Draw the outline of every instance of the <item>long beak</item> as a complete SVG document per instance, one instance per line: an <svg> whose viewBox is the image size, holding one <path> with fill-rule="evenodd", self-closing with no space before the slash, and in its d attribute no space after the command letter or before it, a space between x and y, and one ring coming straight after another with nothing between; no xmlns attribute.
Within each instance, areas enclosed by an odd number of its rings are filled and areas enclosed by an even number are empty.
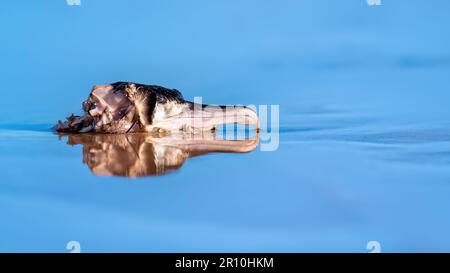
<svg viewBox="0 0 450 273"><path fill-rule="evenodd" d="M191 103L190 108L191 127L195 128L205 130L213 129L219 126L227 124L238 124L254 126L257 131L259 128L259 120L257 115L255 111L250 108L243 106L216 106L206 105Z"/></svg>

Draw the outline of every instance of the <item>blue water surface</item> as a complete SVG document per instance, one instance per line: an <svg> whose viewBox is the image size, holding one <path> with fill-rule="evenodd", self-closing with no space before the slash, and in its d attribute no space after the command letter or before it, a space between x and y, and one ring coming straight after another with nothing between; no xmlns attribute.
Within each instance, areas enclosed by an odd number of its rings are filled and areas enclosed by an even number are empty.
<svg viewBox="0 0 450 273"><path fill-rule="evenodd" d="M0 11L1 62L0 71L0 252L65 252L68 241L79 241L83 252L115 251L128 252L365 252L368 241L379 241L383 252L450 251L450 74L450 2L445 0L382 0L382 6L369 6L365 0L174 1L141 1L81 0L80 6L69 6L65 0L39 1L14 0L1 2ZM92 86L117 81L129 81L156 84L179 89L187 99L202 95L204 103L280 105L280 142L277 151L265 152L259 148L248 154L215 153L188 159L179 170L165 175L134 178L94 175L83 161L81 145L72 146L49 130L54 123L72 113L78 113Z"/></svg>

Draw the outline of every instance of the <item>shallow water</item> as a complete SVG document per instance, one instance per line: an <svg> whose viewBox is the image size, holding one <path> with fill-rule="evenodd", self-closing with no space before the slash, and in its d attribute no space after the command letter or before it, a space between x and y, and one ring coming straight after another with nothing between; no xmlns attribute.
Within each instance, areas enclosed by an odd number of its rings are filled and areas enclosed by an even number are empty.
<svg viewBox="0 0 450 273"><path fill-rule="evenodd" d="M2 228L2 249L17 251L64 251L65 242L78 240L86 251L352 251L365 252L366 242L373 240L379 241L384 251L448 251L450 222L447 216L450 169L449 130L444 127L429 128L416 125L381 126L375 121L348 122L349 118L337 114L302 114L302 119L316 125L281 128L281 142L277 152L263 152L258 149L246 154L215 153L189 158L174 170L159 175L129 179L117 176L98 176L83 159L83 145L67 145L67 137L60 138L48 131L10 130L2 129L0 135L0 164L5 167L1 186ZM110 156L107 161L121 162Z"/></svg>
<svg viewBox="0 0 450 273"><path fill-rule="evenodd" d="M450 117L449 98L450 46L448 1L384 1L381 7L368 7L365 2L353 0L344 4L340 1L268 1L264 2L200 1L188 4L178 2L150 3L146 1L123 4L118 1L83 1L80 7L23 1L4 3L0 12L1 33L5 40L0 46L6 54L2 56L0 116L0 251L46 251L65 252L68 241L80 241L82 251L140 251L163 252L201 251L266 251L270 252L325 251L346 251L367 252L368 241L380 241L382 251L450 251L450 166ZM92 85L127 80L178 88L188 100L201 95L204 103L231 104L280 104L280 142L277 151L265 152L258 147L247 153L211 153L195 156L183 156L166 172L157 172L155 157L140 161L134 156L119 164L131 150L122 150L110 139L73 141L68 145L68 138L55 135L49 129L57 120L79 110ZM98 14L116 14L133 14L134 20L113 21L100 19ZM92 150L107 156L115 165L97 165ZM154 155L155 143L138 140L146 155ZM122 175L143 174L130 180Z"/></svg>

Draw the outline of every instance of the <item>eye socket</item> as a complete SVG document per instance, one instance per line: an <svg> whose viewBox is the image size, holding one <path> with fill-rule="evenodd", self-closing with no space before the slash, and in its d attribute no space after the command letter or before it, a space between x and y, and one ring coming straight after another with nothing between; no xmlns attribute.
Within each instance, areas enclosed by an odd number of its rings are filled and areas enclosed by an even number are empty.
<svg viewBox="0 0 450 273"><path fill-rule="evenodd" d="M93 107L92 108L93 104L92 101L88 100L86 101L84 101L82 105L83 109L83 110L88 111L92 109Z"/></svg>

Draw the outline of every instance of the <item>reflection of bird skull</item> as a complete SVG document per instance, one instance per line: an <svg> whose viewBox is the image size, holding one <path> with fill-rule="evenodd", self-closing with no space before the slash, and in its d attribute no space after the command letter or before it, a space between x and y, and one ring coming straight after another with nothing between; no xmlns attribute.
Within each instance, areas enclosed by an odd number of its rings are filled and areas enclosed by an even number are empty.
<svg viewBox="0 0 450 273"><path fill-rule="evenodd" d="M376 6L374 5L378 6L381 5L381 0L367 0L367 4L371 6Z"/></svg>
<svg viewBox="0 0 450 273"><path fill-rule="evenodd" d="M83 144L83 161L95 175L108 175L132 177L162 175L178 169L183 165L187 158L213 152L220 152L243 153L252 151L258 146L258 138L236 141L216 140L214 133L205 134L203 139L194 139L191 134L179 135L176 137L151 137L147 134L141 133L133 134L72 134L68 135L68 144L72 145L79 144Z"/></svg>
<svg viewBox="0 0 450 273"><path fill-rule="evenodd" d="M100 86L94 86L94 87L88 99L83 104L83 108L94 120L93 127L93 131L109 132L113 133L127 132L131 127L133 123L133 119L135 118L135 108L132 102L128 99L127 94L124 90L115 90L112 85L102 85Z"/></svg>
<svg viewBox="0 0 450 273"><path fill-rule="evenodd" d="M172 170L178 169L189 156L189 152L183 150L177 147L167 146L146 141L146 136L141 134L119 135L87 135L78 134L69 136L69 144L83 144L83 162L88 165L92 172L97 175L109 175L133 177L156 175L160 175Z"/></svg>

